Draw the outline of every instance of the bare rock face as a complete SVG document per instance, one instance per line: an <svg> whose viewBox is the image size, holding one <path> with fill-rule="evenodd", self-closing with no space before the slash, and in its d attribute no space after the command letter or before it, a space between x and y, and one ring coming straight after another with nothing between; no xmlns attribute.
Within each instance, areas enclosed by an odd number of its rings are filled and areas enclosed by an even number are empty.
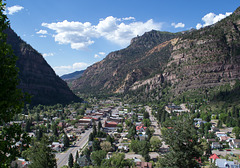
<svg viewBox="0 0 240 168"><path fill-rule="evenodd" d="M207 88L221 85L235 81L236 79L240 79L240 20L239 9L237 9L232 15L224 19L216 24L202 29L197 31L194 31L181 37L178 41L174 46L167 66L164 72L164 76L165 80L170 81L174 86L174 92L177 93L185 91L191 89L203 88Z"/></svg>
<svg viewBox="0 0 240 168"><path fill-rule="evenodd" d="M47 105L51 105L59 103L65 104L69 103L73 101L80 101L80 98L73 94L65 82L58 76L55 73L42 56L42 55L35 50L29 45L24 42L12 29L7 29L6 32L8 35L7 42L11 45L15 55L18 56L17 65L19 69L19 74L20 82L19 86L23 91L28 93L32 95L31 104L34 105L40 104Z"/></svg>
<svg viewBox="0 0 240 168"><path fill-rule="evenodd" d="M152 91L160 91L158 97L163 89L170 85L171 91L175 95L189 90L203 88L211 88L234 82L240 78L240 6L232 15L213 25L197 30L192 30L185 32L175 34L171 33L152 31L132 39L130 46L122 50L110 53L104 60L93 65L86 70L81 78L74 81L72 89L82 92L90 92L97 93L101 92L116 93L126 93L129 91L133 92L141 88L143 92L148 93Z"/></svg>
<svg viewBox="0 0 240 168"><path fill-rule="evenodd" d="M166 63L169 58L171 49L171 44L169 40L176 38L177 34L165 32L154 31L150 31L141 36L136 37L132 40L130 45L126 48L115 52L110 53L105 59L87 68L81 78L78 79L73 82L72 89L84 93L90 93L109 92L120 93L128 91L133 84L137 81L145 79L150 77L162 71ZM157 56L161 54L161 57ZM161 44L161 46L157 46Z"/></svg>

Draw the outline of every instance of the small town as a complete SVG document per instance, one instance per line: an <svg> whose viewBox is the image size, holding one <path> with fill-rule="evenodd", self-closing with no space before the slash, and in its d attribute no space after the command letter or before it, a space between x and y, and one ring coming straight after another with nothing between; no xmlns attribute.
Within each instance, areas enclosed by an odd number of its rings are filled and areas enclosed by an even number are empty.
<svg viewBox="0 0 240 168"><path fill-rule="evenodd" d="M176 105L171 103L164 107L165 118L158 118L159 112L155 106L151 107L143 104L135 105L124 104L116 98L113 98L108 100L100 101L95 100L90 103L77 103L69 105L65 107L60 106L50 107L38 106L28 110L28 115L20 116L24 118L21 123L22 128L26 130L33 141L42 138L43 134L51 139L49 146L56 157L57 163L57 167L72 167L76 166L83 167L87 167L92 165L99 166L104 165L103 159L107 163L111 160L115 163L114 159L122 159L120 167L124 165L130 167L147 168L158 167L158 162L160 158L169 152L169 145L162 138L161 130L164 129L170 130L174 128L168 127L162 122L176 116L191 113L185 104ZM220 167L231 166L229 167L239 166L240 158L240 138L239 140L240 131L239 127L228 127L224 124L220 124L216 116L212 115L203 118L199 117L193 119L193 124L202 147L203 157L195 158L201 167L213 165ZM12 165L17 164L24 168L28 167L29 162L26 157L17 159ZM21 146L23 142L19 141L15 146Z"/></svg>

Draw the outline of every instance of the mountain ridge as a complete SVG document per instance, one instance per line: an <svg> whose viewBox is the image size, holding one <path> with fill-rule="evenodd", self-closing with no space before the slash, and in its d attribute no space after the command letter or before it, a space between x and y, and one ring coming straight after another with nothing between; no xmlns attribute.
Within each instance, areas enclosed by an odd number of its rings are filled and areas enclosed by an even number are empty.
<svg viewBox="0 0 240 168"><path fill-rule="evenodd" d="M213 25L202 28L198 30L193 30L177 33L169 33L156 31L154 30L132 39L131 44L126 48L118 51L112 52L103 60L91 66L86 70L81 78L73 81L72 89L81 93L121 93L128 94L128 92L134 92L143 93L144 98L148 96L158 100L166 94L171 94L173 98L187 91L201 89L209 89L227 84L234 85L235 81L240 79L240 6L233 14Z"/></svg>
<svg viewBox="0 0 240 168"><path fill-rule="evenodd" d="M7 35L7 43L11 45L14 53L18 58L17 62L17 66L19 69L19 76L20 80L19 87L24 92L26 92L32 95L31 101L31 105L36 105L40 104L47 105L51 105L59 103L65 104L69 103L73 101L81 101L81 99L74 95L67 85L60 77L56 75L54 71L45 60L42 55L25 42L10 28L5 30L5 32Z"/></svg>
<svg viewBox="0 0 240 168"><path fill-rule="evenodd" d="M60 75L61 79L66 80L73 80L81 77L85 70L80 70L82 71L77 71L67 74L65 74L61 76Z"/></svg>

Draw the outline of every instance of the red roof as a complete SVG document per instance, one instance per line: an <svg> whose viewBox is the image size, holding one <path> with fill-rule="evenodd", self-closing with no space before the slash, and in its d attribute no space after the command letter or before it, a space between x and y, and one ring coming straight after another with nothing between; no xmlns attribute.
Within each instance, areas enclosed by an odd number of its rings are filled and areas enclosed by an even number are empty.
<svg viewBox="0 0 240 168"><path fill-rule="evenodd" d="M215 159L213 160L220 159L216 154L212 154L209 158L210 159Z"/></svg>
<svg viewBox="0 0 240 168"><path fill-rule="evenodd" d="M142 127L145 131L147 127L145 127L142 125L140 126L136 126L136 130L140 130Z"/></svg>

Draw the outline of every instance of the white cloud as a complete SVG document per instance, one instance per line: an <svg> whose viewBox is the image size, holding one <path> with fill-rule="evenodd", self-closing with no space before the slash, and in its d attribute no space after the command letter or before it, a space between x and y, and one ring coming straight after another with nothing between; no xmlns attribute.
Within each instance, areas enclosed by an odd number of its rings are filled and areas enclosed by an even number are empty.
<svg viewBox="0 0 240 168"><path fill-rule="evenodd" d="M185 26L185 24L180 22L176 24L177 23L174 23L170 24L176 28L184 28Z"/></svg>
<svg viewBox="0 0 240 168"><path fill-rule="evenodd" d="M94 58L100 58L100 57L97 53L96 55L95 53Z"/></svg>
<svg viewBox="0 0 240 168"><path fill-rule="evenodd" d="M125 17L127 18L122 18L122 20L135 20L135 18L133 17Z"/></svg>
<svg viewBox="0 0 240 168"><path fill-rule="evenodd" d="M105 52L99 52L100 55L105 55Z"/></svg>
<svg viewBox="0 0 240 168"><path fill-rule="evenodd" d="M78 63L74 63L73 65L62 66L58 66L53 68L56 74L58 74L60 76L66 74L71 73L75 71L82 70L86 69L89 65L89 64L82 62L76 62Z"/></svg>
<svg viewBox="0 0 240 168"><path fill-rule="evenodd" d="M84 69L88 66L90 66L88 64L83 62L78 62L80 63L74 63L72 67L74 68L72 69Z"/></svg>
<svg viewBox="0 0 240 168"><path fill-rule="evenodd" d="M42 55L43 57L54 56L54 53L43 53Z"/></svg>
<svg viewBox="0 0 240 168"><path fill-rule="evenodd" d="M40 35L39 37L44 38L48 37L45 35Z"/></svg>
<svg viewBox="0 0 240 168"><path fill-rule="evenodd" d="M225 14L221 14L217 15L213 13L209 13L205 15L202 19L202 20L204 23L205 24L198 23L196 26L197 29L201 29L200 28L214 24L228 16L232 14L232 12L226 12Z"/></svg>
<svg viewBox="0 0 240 168"><path fill-rule="evenodd" d="M106 39L123 47L127 46L132 38L154 29L156 30L160 30L162 26L162 23L156 23L151 19L146 22L136 22L134 17L118 18L111 16L104 19L100 19L98 25L93 25L89 22L81 23L83 22L70 22L66 20L61 22L53 23L42 23L42 27L43 26L55 31L57 33L53 36L56 42L60 44L70 44L72 49L78 49L76 50L84 49L91 45L95 43L94 39L102 37ZM126 20L129 23L125 23Z"/></svg>
<svg viewBox="0 0 240 168"><path fill-rule="evenodd" d="M99 53L94 55L94 58L100 58L100 57L105 55L107 53L103 52L99 52Z"/></svg>
<svg viewBox="0 0 240 168"><path fill-rule="evenodd" d="M22 10L23 9L25 8L23 7L18 5L14 5L16 6L7 7L6 12L7 10L7 14L12 15L15 13L16 13Z"/></svg>
<svg viewBox="0 0 240 168"><path fill-rule="evenodd" d="M35 33L39 34L47 34L49 33L45 30L39 30L39 31Z"/></svg>

